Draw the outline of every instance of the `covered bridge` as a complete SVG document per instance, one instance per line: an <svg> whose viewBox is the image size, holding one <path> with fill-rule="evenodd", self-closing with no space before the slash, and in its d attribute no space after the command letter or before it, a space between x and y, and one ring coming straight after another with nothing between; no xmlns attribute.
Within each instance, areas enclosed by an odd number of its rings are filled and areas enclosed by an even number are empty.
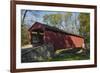
<svg viewBox="0 0 100 73"><path fill-rule="evenodd" d="M32 44L36 46L41 45L45 43L48 43L46 44L51 43L52 44L55 50L69 48L84 48L84 38L81 36L69 33L66 32L62 30L55 27L54 27L44 24L37 22L36 22L31 26L32 27L28 29L30 30L28 30L30 34L30 39Z"/></svg>

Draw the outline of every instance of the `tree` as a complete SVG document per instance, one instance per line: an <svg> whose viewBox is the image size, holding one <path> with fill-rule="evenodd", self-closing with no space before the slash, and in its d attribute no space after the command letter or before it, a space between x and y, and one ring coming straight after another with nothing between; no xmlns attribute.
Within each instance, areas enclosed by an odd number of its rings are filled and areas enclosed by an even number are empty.
<svg viewBox="0 0 100 73"><path fill-rule="evenodd" d="M79 14L80 26L80 30L79 28L80 35L82 35L83 36L85 40L86 48L89 48L89 45L88 45L90 42L90 14L88 13L81 13Z"/></svg>
<svg viewBox="0 0 100 73"><path fill-rule="evenodd" d="M68 12L61 12L63 13L53 14L48 14L44 15L44 18L43 16L44 20L43 18L44 21L46 24L54 26L59 28L70 33L77 34L79 34L79 28L76 27L78 27L77 23L78 17L77 19L76 13ZM75 16L73 16L74 13Z"/></svg>
<svg viewBox="0 0 100 73"><path fill-rule="evenodd" d="M26 15L28 11L29 10L25 10L24 15L23 13L22 24L24 24L24 22Z"/></svg>
<svg viewBox="0 0 100 73"><path fill-rule="evenodd" d="M44 22L47 24L51 24L52 26L59 27L59 23L60 25L62 21L62 15L60 14L48 14L50 15L45 15L44 18Z"/></svg>
<svg viewBox="0 0 100 73"><path fill-rule="evenodd" d="M65 24L65 28L64 28L67 32L72 33L74 32L73 27L72 19L71 16L72 18L72 13L71 12L67 12L64 16L65 20L64 19Z"/></svg>
<svg viewBox="0 0 100 73"><path fill-rule="evenodd" d="M29 36L28 32L28 29L25 23L23 22L25 22L25 18L27 14L28 10L22 10L24 11L22 15L23 17L21 19L21 46L23 46L29 44L29 39L28 34Z"/></svg>
<svg viewBox="0 0 100 73"><path fill-rule="evenodd" d="M29 44L30 40L29 42L29 36L28 29L26 25L21 25L21 46L23 46Z"/></svg>

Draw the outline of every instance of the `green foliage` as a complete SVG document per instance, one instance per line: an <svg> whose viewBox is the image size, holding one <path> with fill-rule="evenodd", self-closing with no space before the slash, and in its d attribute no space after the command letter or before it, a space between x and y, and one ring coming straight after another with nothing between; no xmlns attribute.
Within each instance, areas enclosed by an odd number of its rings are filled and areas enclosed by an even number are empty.
<svg viewBox="0 0 100 73"><path fill-rule="evenodd" d="M79 17L80 23L80 27L79 32L80 30L80 35L81 35L85 38L85 42L88 43L90 43L90 14L88 13L80 13Z"/></svg>
<svg viewBox="0 0 100 73"><path fill-rule="evenodd" d="M90 33L90 14L88 13L80 13L79 17L80 21L80 32L84 32L82 31L87 32L87 35L89 31ZM81 34L82 36L82 33L80 33ZM82 28L82 26L83 26L83 27ZM83 35L84 35L85 34L83 34Z"/></svg>
<svg viewBox="0 0 100 73"><path fill-rule="evenodd" d="M63 12L65 13L52 14L48 14L44 15L43 19L46 24L57 27L61 29L70 33L78 34L80 32L78 31L79 27L78 29L76 24L77 24L76 20L77 22L78 18L73 16L73 13L75 15L78 13L67 12ZM73 19L73 17L74 17L74 18Z"/></svg>
<svg viewBox="0 0 100 73"><path fill-rule="evenodd" d="M82 35L84 37L85 41L85 46L88 50L90 47L89 43L90 45L90 14L88 13L80 13L79 17L80 23L80 30L79 28L80 35Z"/></svg>
<svg viewBox="0 0 100 73"><path fill-rule="evenodd" d="M63 16L60 14L51 14L49 15L45 15L44 18L44 22L48 24L52 24L52 26L58 26L60 23L61 25L62 19L61 17Z"/></svg>
<svg viewBox="0 0 100 73"><path fill-rule="evenodd" d="M21 46L23 46L29 44L29 38L28 29L26 25L21 25Z"/></svg>
<svg viewBox="0 0 100 73"><path fill-rule="evenodd" d="M21 19L21 46L23 46L29 44L29 39L28 28L26 24L24 24L25 22L25 18L28 11L29 13L29 10L25 10L25 11L22 18Z"/></svg>
<svg viewBox="0 0 100 73"><path fill-rule="evenodd" d="M71 12L67 12L64 17L65 17L65 21L71 20L72 13Z"/></svg>

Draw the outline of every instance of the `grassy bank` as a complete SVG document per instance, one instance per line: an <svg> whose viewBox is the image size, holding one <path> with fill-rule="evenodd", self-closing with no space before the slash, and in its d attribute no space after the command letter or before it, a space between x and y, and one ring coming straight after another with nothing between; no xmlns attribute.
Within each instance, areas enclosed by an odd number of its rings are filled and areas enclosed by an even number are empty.
<svg viewBox="0 0 100 73"><path fill-rule="evenodd" d="M78 60L85 60L90 59L90 55L89 50L88 51L87 49L85 53L77 53L76 54L77 50L68 50L70 51L66 50L68 51L62 51L55 55L55 57L54 57L49 61L65 61Z"/></svg>

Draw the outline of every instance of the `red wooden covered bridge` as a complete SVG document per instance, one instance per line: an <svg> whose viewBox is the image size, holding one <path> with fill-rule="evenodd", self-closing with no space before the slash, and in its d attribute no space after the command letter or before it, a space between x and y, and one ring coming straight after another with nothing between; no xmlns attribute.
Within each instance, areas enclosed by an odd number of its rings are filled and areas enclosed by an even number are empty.
<svg viewBox="0 0 100 73"><path fill-rule="evenodd" d="M30 37L31 41L31 43L37 45L37 44L40 45L46 43L51 43L56 51L58 49L73 48L84 48L84 38L81 36L69 33L66 32L62 30L55 27L54 27L44 24L37 22L36 22L30 27L32 28L29 28Z"/></svg>

